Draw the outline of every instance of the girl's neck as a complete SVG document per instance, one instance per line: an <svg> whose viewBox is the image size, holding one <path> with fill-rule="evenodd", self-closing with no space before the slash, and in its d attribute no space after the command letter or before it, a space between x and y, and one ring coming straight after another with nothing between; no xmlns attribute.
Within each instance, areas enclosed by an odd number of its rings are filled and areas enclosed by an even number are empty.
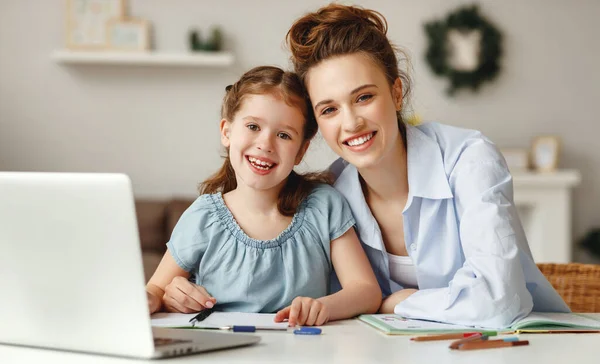
<svg viewBox="0 0 600 364"><path fill-rule="evenodd" d="M279 214L278 207L277 209L279 194L281 188L275 188L267 190L256 190L239 184L236 189L229 192L224 195L224 199L231 210L237 210L236 207L243 207L245 214L249 213L266 216L271 216L274 214Z"/></svg>
<svg viewBox="0 0 600 364"><path fill-rule="evenodd" d="M394 149L387 154L378 164L367 168L363 168L359 169L363 191L367 200L373 199L382 200L396 200L406 198L408 193L407 153L401 137L399 137Z"/></svg>

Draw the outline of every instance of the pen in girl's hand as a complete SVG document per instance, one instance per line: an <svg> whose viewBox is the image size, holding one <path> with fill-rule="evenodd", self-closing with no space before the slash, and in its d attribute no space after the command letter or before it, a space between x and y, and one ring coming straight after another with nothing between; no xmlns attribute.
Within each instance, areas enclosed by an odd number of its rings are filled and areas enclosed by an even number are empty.
<svg viewBox="0 0 600 364"><path fill-rule="evenodd" d="M202 321L208 317L213 311L213 309L212 308L208 308L201 311L195 316L191 319L188 321L193 325L195 325L196 322L198 322Z"/></svg>

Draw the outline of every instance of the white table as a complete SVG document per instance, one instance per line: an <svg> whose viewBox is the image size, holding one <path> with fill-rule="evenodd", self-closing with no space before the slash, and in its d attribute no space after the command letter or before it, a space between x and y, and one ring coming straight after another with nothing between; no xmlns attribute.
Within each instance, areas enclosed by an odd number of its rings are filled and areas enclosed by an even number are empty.
<svg viewBox="0 0 600 364"><path fill-rule="evenodd" d="M482 364L505 363L509 364L558 363L598 363L600 356L600 334L553 334L521 335L521 339L530 340L530 346L470 351L455 351L448 349L449 341L415 342L410 341L408 336L387 336L357 320L347 320L328 324L323 327L323 334L319 336L299 336L288 333L276 332L259 333L262 339L259 344L252 346L162 360L153 362L161 364L178 363L325 363L390 363L399 364L422 363L467 363ZM140 360L11 346L0 345L0 363L59 363L63 364L126 363L140 363ZM593 315L600 318L600 314Z"/></svg>

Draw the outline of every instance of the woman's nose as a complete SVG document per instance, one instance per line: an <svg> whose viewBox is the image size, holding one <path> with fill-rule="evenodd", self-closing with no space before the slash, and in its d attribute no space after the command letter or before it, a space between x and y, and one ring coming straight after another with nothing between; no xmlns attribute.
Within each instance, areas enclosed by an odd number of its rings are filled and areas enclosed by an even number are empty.
<svg viewBox="0 0 600 364"><path fill-rule="evenodd" d="M364 118L352 112L348 112L344 115L343 126L344 130L348 132L355 132L363 128L365 124L365 122Z"/></svg>

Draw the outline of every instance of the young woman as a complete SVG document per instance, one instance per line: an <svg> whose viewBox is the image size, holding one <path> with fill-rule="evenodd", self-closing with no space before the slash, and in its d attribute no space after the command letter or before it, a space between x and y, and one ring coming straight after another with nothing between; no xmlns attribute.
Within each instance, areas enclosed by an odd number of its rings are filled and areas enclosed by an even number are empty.
<svg viewBox="0 0 600 364"><path fill-rule="evenodd" d="M238 82L228 87L222 108L221 141L228 153L221 170L201 185L201 196L187 209L178 222L167 245L168 249L146 288L151 312L162 310L188 313L210 308L225 311L260 312L276 312L276 322L288 319L290 325L322 325L328 321L352 317L359 314L376 312L381 302L381 292L354 230L355 221L346 200L319 175L299 175L292 168L299 163L318 128L299 78L294 74L275 67L257 67L244 74ZM336 270L343 289L328 296L332 266Z"/></svg>
<svg viewBox="0 0 600 364"><path fill-rule="evenodd" d="M532 311L569 311L566 305L535 265L513 201L512 179L503 158L493 143L479 132L431 122L414 127L404 123L401 113L409 87L408 74L399 71L395 49L386 36L387 24L382 14L363 8L333 4L299 18L286 35L295 69L307 88L321 133L328 144L340 157L330 168L338 178L334 185L347 199L357 222L359 237L375 272L384 296L380 311L397 313L407 317L486 327L505 327Z"/></svg>

